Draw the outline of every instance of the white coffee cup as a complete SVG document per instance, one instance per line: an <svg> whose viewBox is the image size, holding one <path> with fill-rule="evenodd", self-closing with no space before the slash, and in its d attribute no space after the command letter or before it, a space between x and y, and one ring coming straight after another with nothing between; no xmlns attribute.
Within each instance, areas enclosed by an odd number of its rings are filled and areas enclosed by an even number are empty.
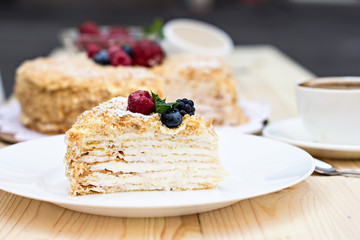
<svg viewBox="0 0 360 240"><path fill-rule="evenodd" d="M343 144L360 144L360 77L328 77L324 78L317 78L298 83L295 88L298 110L300 116L306 128L315 141L324 143Z"/></svg>

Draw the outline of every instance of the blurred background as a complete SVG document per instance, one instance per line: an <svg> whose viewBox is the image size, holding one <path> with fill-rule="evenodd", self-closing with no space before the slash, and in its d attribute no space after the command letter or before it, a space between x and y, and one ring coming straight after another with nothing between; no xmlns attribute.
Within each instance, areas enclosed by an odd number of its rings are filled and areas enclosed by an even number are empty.
<svg viewBox="0 0 360 240"><path fill-rule="evenodd" d="M100 1L90 0L0 0L0 69L7 97L13 92L15 70L24 60L46 55L60 45L58 34L59 30L66 27L77 26L85 20L91 20L101 25L150 25L155 17L159 17L166 21L175 18L183 17L197 19L211 23L221 28L229 34L237 45L244 45L267 44L273 45L317 75L321 76L338 75L360 75L360 0L154 0L150 1L142 0L104 0Z"/></svg>

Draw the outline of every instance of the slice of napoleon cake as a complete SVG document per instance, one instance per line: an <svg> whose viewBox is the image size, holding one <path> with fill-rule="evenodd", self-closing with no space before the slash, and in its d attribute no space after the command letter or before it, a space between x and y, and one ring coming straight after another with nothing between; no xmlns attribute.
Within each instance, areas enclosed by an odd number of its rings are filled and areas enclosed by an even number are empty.
<svg viewBox="0 0 360 240"><path fill-rule="evenodd" d="M96 193L108 193L130 191L170 190L190 190L215 188L220 181L228 174L220 164L218 152L218 138L210 120L194 115L195 109L193 101L186 99L179 99L173 103L167 103L155 94L140 90L131 94L128 98L116 97L93 108L80 115L76 122L66 134L67 152L65 156L67 167L66 174L70 181L70 195L82 195Z"/></svg>

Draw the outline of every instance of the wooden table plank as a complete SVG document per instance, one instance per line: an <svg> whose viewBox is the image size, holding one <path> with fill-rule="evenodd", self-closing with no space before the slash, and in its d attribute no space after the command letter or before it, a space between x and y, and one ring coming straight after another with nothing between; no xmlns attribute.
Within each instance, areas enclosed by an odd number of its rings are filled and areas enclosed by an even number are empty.
<svg viewBox="0 0 360 240"><path fill-rule="evenodd" d="M213 211L185 216L162 218L118 218L92 215L68 210L53 204L21 197L6 192L0 191L0 238L23 239L176 239L357 239L360 234L360 178L336 177L327 177L315 175L296 185L278 192L250 199L243 200L228 207ZM243 46L237 48L234 53L228 59L237 77L240 99L253 100L266 99L272 106L270 121L275 121L286 118L297 116L294 88L294 84L298 81L313 77L313 75L276 49L270 46ZM349 170L360 170L360 161L331 160L325 159L339 168ZM0 142L0 148L8 144Z"/></svg>

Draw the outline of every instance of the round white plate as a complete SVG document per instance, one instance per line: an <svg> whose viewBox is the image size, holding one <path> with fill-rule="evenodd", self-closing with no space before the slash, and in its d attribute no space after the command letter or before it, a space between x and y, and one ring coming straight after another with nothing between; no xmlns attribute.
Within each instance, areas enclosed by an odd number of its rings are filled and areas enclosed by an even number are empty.
<svg viewBox="0 0 360 240"><path fill-rule="evenodd" d="M15 99L6 104L0 107L0 138L10 142L18 142L30 140L40 138L48 136L47 135L37 132L27 128L20 123L19 119L19 115L21 112L21 108L19 102ZM239 106L243 109L244 113L249 119L248 123L235 127L217 127L216 130L231 128L231 129L235 128L243 133L250 133L255 134L260 133L263 127L265 122L269 116L270 112L270 106L267 102L263 101L245 101L243 100L239 102Z"/></svg>
<svg viewBox="0 0 360 240"><path fill-rule="evenodd" d="M305 128L300 118L290 118L292 119L287 119L268 124L263 130L263 136L274 139L288 143L299 147L305 150L314 156L328 158L351 159L360 159L360 145L344 145L323 143L314 141Z"/></svg>
<svg viewBox="0 0 360 240"><path fill-rule="evenodd" d="M63 159L65 152L64 135L60 135L33 140L16 144L0 150L0 189L12 193L26 197L49 202L77 211L100 215L130 217L151 217L185 215L212 210L230 205L241 200L277 191L293 185L303 180L313 172L314 168L313 158L306 152L291 145L257 136L242 134L237 131L225 131L220 134L219 149L222 164L230 174L216 189L188 191L152 191L128 192L109 194L101 194L73 197L68 194L68 182L64 174L65 170Z"/></svg>

